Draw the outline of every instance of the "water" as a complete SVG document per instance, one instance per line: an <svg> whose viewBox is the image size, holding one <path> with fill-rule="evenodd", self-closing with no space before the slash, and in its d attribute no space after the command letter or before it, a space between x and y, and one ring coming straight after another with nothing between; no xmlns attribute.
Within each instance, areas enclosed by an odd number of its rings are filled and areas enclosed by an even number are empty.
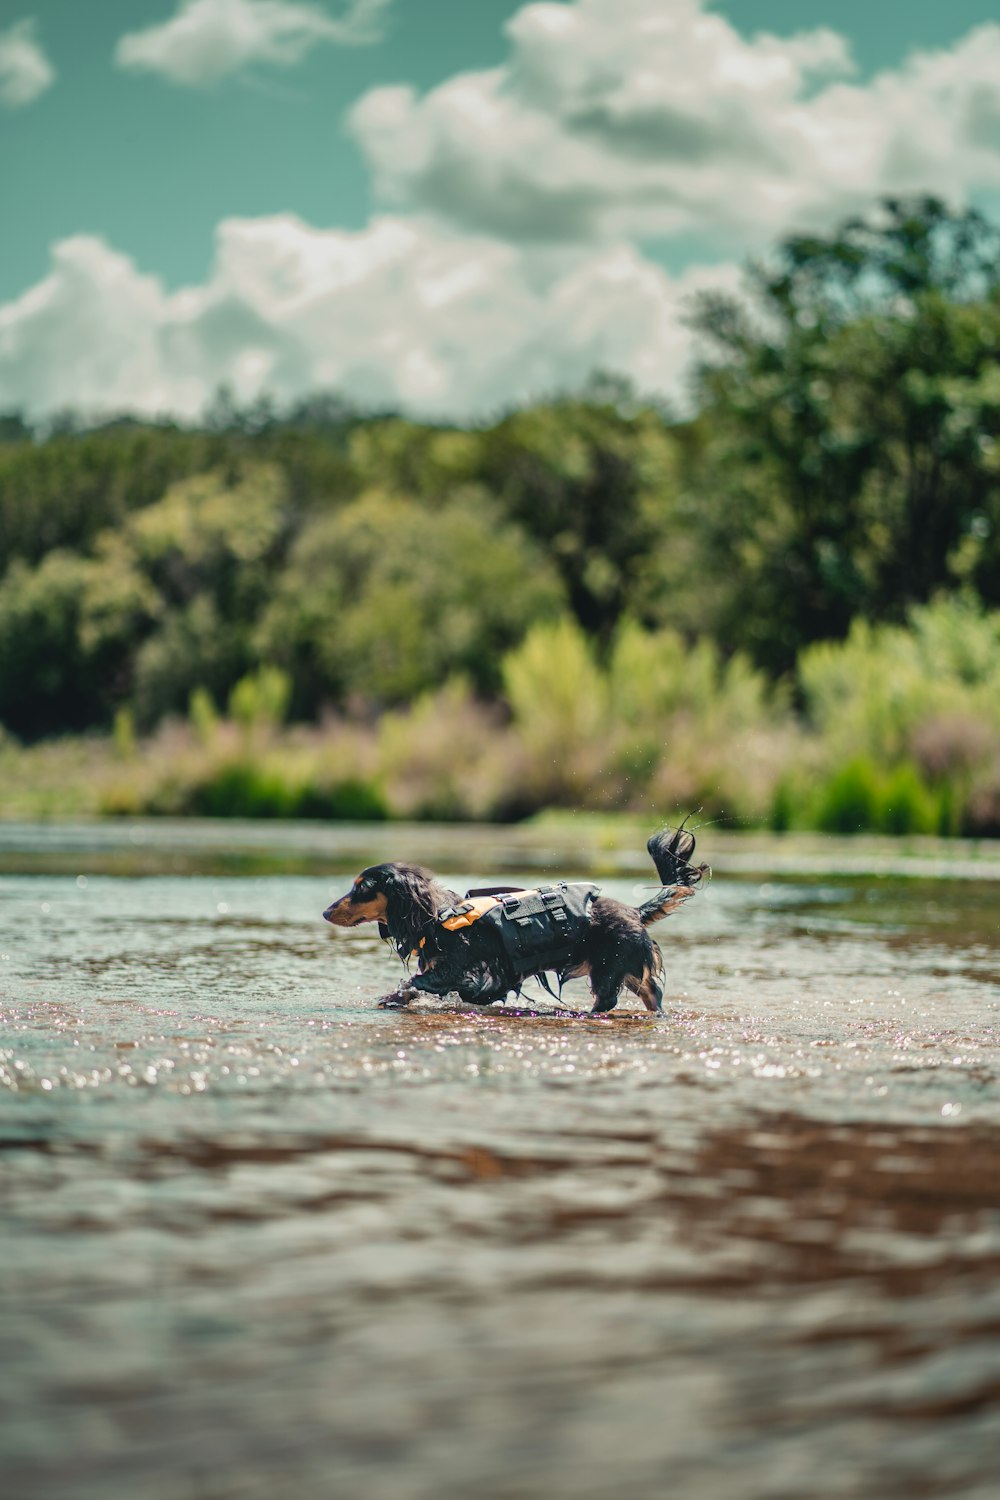
<svg viewBox="0 0 1000 1500"><path fill-rule="evenodd" d="M1000 1478L1000 1048L1000 884L969 879L842 876L718 878L657 932L668 960L667 1015L649 1019L631 999L609 1018L559 1012L540 992L530 1012L475 1012L431 1000L403 1015L373 1009L400 969L370 929L335 933L318 916L344 879L317 875L103 876L101 857L75 849L68 873L0 876L0 1192L4 1225L0 1327L0 1440L6 1494L65 1500L244 1500L364 1495L367 1500L645 1496L730 1500L994 1498ZM512 875L507 859L447 873L456 887ZM640 900L632 879L608 879L609 893Z"/></svg>

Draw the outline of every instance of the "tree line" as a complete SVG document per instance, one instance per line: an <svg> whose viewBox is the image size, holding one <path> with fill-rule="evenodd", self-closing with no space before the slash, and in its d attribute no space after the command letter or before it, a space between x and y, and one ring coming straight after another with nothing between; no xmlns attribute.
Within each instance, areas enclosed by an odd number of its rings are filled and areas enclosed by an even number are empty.
<svg viewBox="0 0 1000 1500"><path fill-rule="evenodd" d="M354 411L340 398L317 398L280 413L264 402L244 412L221 399L199 427L124 419L89 429L66 417L35 433L15 415L0 420L0 724L23 741L106 727L125 708L141 731L187 711L196 690L224 705L237 683L266 665L282 670L290 685L290 717L313 722L329 711L364 720L411 702L456 674L484 701L504 696L503 661L534 630L570 621L606 665L625 625L672 641L709 642L721 662L739 656L770 680L802 691L796 663L815 643L844 640L855 623L893 626L942 593L1000 608L1000 231L984 217L926 199L890 201L828 235L789 237L751 274L745 299L706 297L692 311L703 354L694 378L693 414L679 418L607 377L578 396L548 400L469 428Z"/></svg>

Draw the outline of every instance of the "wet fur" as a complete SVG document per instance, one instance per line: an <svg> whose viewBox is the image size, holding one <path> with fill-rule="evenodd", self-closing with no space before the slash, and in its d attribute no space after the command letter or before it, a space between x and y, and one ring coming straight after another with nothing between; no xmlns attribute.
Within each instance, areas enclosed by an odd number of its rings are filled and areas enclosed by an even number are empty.
<svg viewBox="0 0 1000 1500"><path fill-rule="evenodd" d="M392 942L404 962L415 957L418 973L407 976L396 991L379 1001L383 1008L404 1006L422 993L440 995L455 992L467 1003L487 1006L519 987L494 924L483 921L453 932L441 927L437 914L461 900L459 894L443 886L429 870L417 865L392 862L365 868L345 895L330 905L322 915L334 925L347 927L378 921L382 937ZM637 995L649 1011L662 1010L663 962L660 950L645 928L670 913L692 896L709 867L692 865L695 837L682 825L676 830L664 830L652 836L647 845L662 885L652 898L635 909L609 897L598 896L591 905L588 925L563 977L589 977L595 1013L612 1010L624 988Z"/></svg>

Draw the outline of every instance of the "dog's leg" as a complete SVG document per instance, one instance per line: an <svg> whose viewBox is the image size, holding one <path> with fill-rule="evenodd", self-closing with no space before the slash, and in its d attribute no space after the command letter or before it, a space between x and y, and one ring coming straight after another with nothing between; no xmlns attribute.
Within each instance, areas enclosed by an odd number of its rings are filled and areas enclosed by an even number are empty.
<svg viewBox="0 0 1000 1500"><path fill-rule="evenodd" d="M485 962L468 970L456 986L461 1000L465 1003L482 1007L504 999L512 986Z"/></svg>
<svg viewBox="0 0 1000 1500"><path fill-rule="evenodd" d="M646 939L644 958L632 948L623 953L621 947L609 954L595 956L591 963L591 985L594 998L592 1013L605 1013L615 1008L623 986L637 995L650 1012L659 1012L662 1008L663 978L662 956L658 947Z"/></svg>
<svg viewBox="0 0 1000 1500"><path fill-rule="evenodd" d="M378 1008L393 1009L405 1008L411 1001L423 994L442 996L457 988L452 981L429 969L422 974L410 975L402 982L397 990L383 997L377 1002Z"/></svg>
<svg viewBox="0 0 1000 1500"><path fill-rule="evenodd" d="M406 981L395 991L380 998L377 1003L377 1008L386 1009L402 1009L409 1005L412 999L419 993L410 982Z"/></svg>
<svg viewBox="0 0 1000 1500"><path fill-rule="evenodd" d="M619 962L596 958L591 961L591 987L594 998L592 1013L596 1014L611 1011L616 1005L625 977Z"/></svg>
<svg viewBox="0 0 1000 1500"><path fill-rule="evenodd" d="M662 955L657 946L644 966L641 975L633 974L626 976L625 983L627 988L640 998L647 1010L656 1013L662 1012L662 1002L664 983Z"/></svg>
<svg viewBox="0 0 1000 1500"><path fill-rule="evenodd" d="M662 1014L663 979L661 974L657 974L648 966L640 976L628 975L625 982L627 988L633 993L638 996L648 1011Z"/></svg>

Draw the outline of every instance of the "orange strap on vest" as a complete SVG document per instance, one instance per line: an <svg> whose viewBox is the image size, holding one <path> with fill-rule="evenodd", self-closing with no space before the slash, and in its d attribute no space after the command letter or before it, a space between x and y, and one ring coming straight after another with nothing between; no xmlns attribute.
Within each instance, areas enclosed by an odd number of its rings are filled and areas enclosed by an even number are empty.
<svg viewBox="0 0 1000 1500"><path fill-rule="evenodd" d="M454 913L440 923L447 931L454 931L469 927L483 915L500 904L498 898L489 896L471 898L463 902L454 909Z"/></svg>

